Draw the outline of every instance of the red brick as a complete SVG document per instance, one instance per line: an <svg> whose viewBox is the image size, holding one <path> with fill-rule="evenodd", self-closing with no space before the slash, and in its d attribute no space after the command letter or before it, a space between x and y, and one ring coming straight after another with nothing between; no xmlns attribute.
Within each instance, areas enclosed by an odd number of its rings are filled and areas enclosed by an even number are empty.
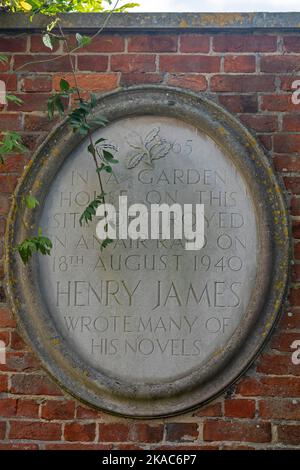
<svg viewBox="0 0 300 470"><path fill-rule="evenodd" d="M282 127L284 131L291 131L300 132L300 114L299 114L293 113L295 114L287 114L283 116L283 120Z"/></svg>
<svg viewBox="0 0 300 470"><path fill-rule="evenodd" d="M114 444L113 449L116 450L134 451L143 450L145 449L145 447L141 445L136 445L132 443L127 443L129 444ZM161 450L161 447L160 448Z"/></svg>
<svg viewBox="0 0 300 470"><path fill-rule="evenodd" d="M0 443L0 450L11 450L18 451L23 450L21 451L28 450L38 450L39 448L38 444L22 443Z"/></svg>
<svg viewBox="0 0 300 470"><path fill-rule="evenodd" d="M172 36L168 34L169 35L145 35L131 36L128 41L128 52L177 52L177 42L178 40L176 36Z"/></svg>
<svg viewBox="0 0 300 470"><path fill-rule="evenodd" d="M278 441L283 443L286 444L299 445L300 443L300 425L295 425L290 424L286 425L280 425L277 427Z"/></svg>
<svg viewBox="0 0 300 470"><path fill-rule="evenodd" d="M279 75L278 77L280 80L281 84L281 88L283 91L292 92L295 90L294 85L295 80L299 79L299 75L298 77L297 74L290 74L288 75Z"/></svg>
<svg viewBox="0 0 300 470"><path fill-rule="evenodd" d="M269 134L257 134L257 137L258 139L265 148L265 149L270 150L272 150L272 136Z"/></svg>
<svg viewBox="0 0 300 470"><path fill-rule="evenodd" d="M286 134L277 134L279 135L274 135L274 151L278 153L300 153L300 135Z"/></svg>
<svg viewBox="0 0 300 470"><path fill-rule="evenodd" d="M182 450L187 451L187 450L191 451L196 450L194 451L201 450L207 451L216 450L220 450L218 446L212 445L195 444L183 445L174 444L172 445L167 445L159 446L159 450L177 451Z"/></svg>
<svg viewBox="0 0 300 470"><path fill-rule="evenodd" d="M292 280L293 282L297 282L300 281L300 264L295 264L294 266L293 264L292 271ZM292 213L293 215L293 212Z"/></svg>
<svg viewBox="0 0 300 470"><path fill-rule="evenodd" d="M48 395L59 396L62 394L58 387L53 383L47 377L35 374L17 374L12 376L11 381L11 392L13 393L25 395Z"/></svg>
<svg viewBox="0 0 300 470"><path fill-rule="evenodd" d="M75 423L70 423L65 425L64 436L66 441L91 442L90 441L95 441L96 426L94 423L88 424L79 423L73 422Z"/></svg>
<svg viewBox="0 0 300 470"><path fill-rule="evenodd" d="M50 400L42 405L41 418L49 420L56 420L73 419L75 412L75 405L73 401Z"/></svg>
<svg viewBox="0 0 300 470"><path fill-rule="evenodd" d="M1 171L3 171L3 173L22 173L23 170L25 165L28 160L25 155L12 155L4 158L5 163L1 165Z"/></svg>
<svg viewBox="0 0 300 470"><path fill-rule="evenodd" d="M19 350L27 350L27 345L17 331L13 331L11 334L11 345L12 349Z"/></svg>
<svg viewBox="0 0 300 470"><path fill-rule="evenodd" d="M131 440L129 435L130 431L130 426L126 424L116 422L114 423L104 423L99 425L99 442L125 442Z"/></svg>
<svg viewBox="0 0 300 470"><path fill-rule="evenodd" d="M206 35L192 34L185 34L187 35L182 35L180 38L180 51L186 53L197 53L195 52L204 53L208 53L210 48L210 37Z"/></svg>
<svg viewBox="0 0 300 470"><path fill-rule="evenodd" d="M217 52L275 52L277 49L277 36L261 35L248 35L232 34L230 35L218 35L213 38L213 50Z"/></svg>
<svg viewBox="0 0 300 470"><path fill-rule="evenodd" d="M17 184L17 176L13 175L0 175L0 184L1 192L4 193L12 193Z"/></svg>
<svg viewBox="0 0 300 470"><path fill-rule="evenodd" d="M92 42L90 44L78 49L76 52L80 54L80 53L93 52L99 53L106 52L120 52L124 51L125 47L125 41L123 37L118 35L108 35L103 33L96 37L92 38ZM75 36L68 36L68 42L70 49L77 47L77 42ZM64 50L66 50L66 47L64 43Z"/></svg>
<svg viewBox="0 0 300 470"><path fill-rule="evenodd" d="M0 113L0 127L2 130L11 131L17 131L22 129L22 118L20 113Z"/></svg>
<svg viewBox="0 0 300 470"><path fill-rule="evenodd" d="M227 108L230 112L237 113L256 113L258 110L258 100L256 95L223 95L225 96L220 95L219 98L220 103Z"/></svg>
<svg viewBox="0 0 300 470"><path fill-rule="evenodd" d="M155 59L155 55L150 54L148 55L139 54L121 55L116 54L116 55L111 56L111 71L129 72L154 72L156 69Z"/></svg>
<svg viewBox="0 0 300 470"><path fill-rule="evenodd" d="M247 126L252 129L256 131L269 132L273 132L277 130L278 128L278 117L276 116L264 115L249 115L245 114L240 116L241 121Z"/></svg>
<svg viewBox="0 0 300 470"><path fill-rule="evenodd" d="M239 55L231 55L233 56L228 55L230 56L225 56L224 61L224 71L230 73L248 73L255 72L256 66L255 60L255 56Z"/></svg>
<svg viewBox="0 0 300 470"><path fill-rule="evenodd" d="M40 132L42 133L23 133L22 136L22 140L27 149L26 156L30 156L31 153L35 151L38 145L42 143L47 136L47 134Z"/></svg>
<svg viewBox="0 0 300 470"><path fill-rule="evenodd" d="M18 399L17 402L17 408L16 412L17 416L22 417L34 418L38 418L39 414L39 404L37 401L29 399Z"/></svg>
<svg viewBox="0 0 300 470"><path fill-rule="evenodd" d="M0 364L0 370L11 371L24 372L24 371L28 372L32 372L40 367L39 363L35 357L32 354L24 352L12 352L8 351L6 355L6 364Z"/></svg>
<svg viewBox="0 0 300 470"><path fill-rule="evenodd" d="M16 399L8 398L2 398L4 399L0 399L0 416L3 417L12 417L16 415L17 404L17 400Z"/></svg>
<svg viewBox="0 0 300 470"><path fill-rule="evenodd" d="M197 92L201 91L205 91L207 88L207 81L205 76L194 74L196 75L190 74L184 74L180 75L170 75L167 79L167 84L172 86L185 88L190 89Z"/></svg>
<svg viewBox="0 0 300 470"><path fill-rule="evenodd" d="M300 70L300 65L299 56L266 56L261 58L261 65L260 63L261 72L278 73L286 73L295 72Z"/></svg>
<svg viewBox="0 0 300 470"><path fill-rule="evenodd" d="M273 396L292 397L296 397L300 396L300 377L263 377L259 379L251 378L244 378L237 386L237 393L238 393L244 396Z"/></svg>
<svg viewBox="0 0 300 470"><path fill-rule="evenodd" d="M1 53L10 52L25 52L27 47L27 37L23 35L19 37L17 36L1 36L0 41L0 49Z"/></svg>
<svg viewBox="0 0 300 470"><path fill-rule="evenodd" d="M299 242L295 242L294 245L294 259L296 260L300 260L300 244ZM295 299L293 299L296 305L297 301L297 292L293 295L296 295ZM286 179L288 178L283 178ZM295 306L294 304L293 306ZM300 181L299 182L300 184Z"/></svg>
<svg viewBox="0 0 300 470"><path fill-rule="evenodd" d="M225 451L228 450L232 451L233 450L256 450L255 447L254 447L247 445L241 445L233 444L231 445L222 445L222 451L225 450Z"/></svg>
<svg viewBox="0 0 300 470"><path fill-rule="evenodd" d="M88 71L94 71L103 72L107 71L108 67L108 56L104 55L78 55L77 60L77 64L78 70L83 71L83 70Z"/></svg>
<svg viewBox="0 0 300 470"><path fill-rule="evenodd" d="M284 177L284 182L287 190L290 191L295 194L300 194L300 177L294 176L296 177Z"/></svg>
<svg viewBox="0 0 300 470"><path fill-rule="evenodd" d="M97 74L95 73L89 74L77 73L76 76L77 83L80 88L87 91L107 91L112 90L118 87L118 75L114 73ZM53 87L56 91L60 89L60 83L61 79L66 79L71 86L75 86L74 79L72 74L57 74L53 76Z"/></svg>
<svg viewBox="0 0 300 470"><path fill-rule="evenodd" d="M261 107L262 111L293 111L295 112L300 111L300 104L296 105L292 103L292 96L291 94L287 95L278 95L272 94L270 95L265 95L261 97Z"/></svg>
<svg viewBox="0 0 300 470"><path fill-rule="evenodd" d="M11 111L47 111L47 101L49 98L49 94L45 93L41 93L37 92L38 93L27 93L29 94L16 93L16 96L21 99L23 103L19 105L12 102L8 104L8 109Z"/></svg>
<svg viewBox="0 0 300 470"><path fill-rule="evenodd" d="M121 78L120 84L123 86L129 86L137 84L158 83L162 82L164 77L162 74L154 73L148 73L138 72L136 73L122 73Z"/></svg>
<svg viewBox="0 0 300 470"><path fill-rule="evenodd" d="M0 328L13 328L16 326L16 322L13 316L11 311L7 308L3 307L4 308L0 308ZM1 204L1 198L0 200L0 206Z"/></svg>
<svg viewBox="0 0 300 470"><path fill-rule="evenodd" d="M300 39L299 35L297 36L288 36L284 37L283 44L284 44L284 48L286 52L294 52L299 53L300 51Z"/></svg>
<svg viewBox="0 0 300 470"><path fill-rule="evenodd" d="M11 62L11 57L9 55L5 54L5 55L7 59L7 61L5 62L0 62L0 72L6 72L10 70Z"/></svg>
<svg viewBox="0 0 300 470"><path fill-rule="evenodd" d="M27 131L48 131L53 128L53 126L55 122L55 120L49 120L49 118L43 114L40 114L36 115L31 113L29 114L25 114L24 119L24 130Z"/></svg>
<svg viewBox="0 0 300 470"><path fill-rule="evenodd" d="M9 195L7 194L0 194L0 214L3 215L7 215L9 211L10 202ZM0 326L1 324L2 319L0 313ZM4 313L3 320L5 323L5 315ZM1 265L0 267L0 272L1 270ZM0 275L1 277L1 273Z"/></svg>
<svg viewBox="0 0 300 470"><path fill-rule="evenodd" d="M295 240L294 247L294 257L297 261L298 260L300 259L300 243L296 241Z"/></svg>
<svg viewBox="0 0 300 470"><path fill-rule="evenodd" d="M45 72L53 72L62 71L67 72L72 70L70 62L68 56L54 56L50 54L42 54L37 56L31 55L16 55L14 59L14 70L22 71Z"/></svg>
<svg viewBox="0 0 300 470"><path fill-rule="evenodd" d="M289 347L295 340L299 339L299 333L284 332L280 332L280 334L278 334L272 337L271 344L272 349L275 349L279 351L292 353L293 350Z"/></svg>
<svg viewBox="0 0 300 470"><path fill-rule="evenodd" d="M271 92L275 90L275 80L273 77L256 75L247 76L239 75L214 75L211 80L211 90L219 92L240 92L244 93L251 92L265 91Z"/></svg>
<svg viewBox="0 0 300 470"><path fill-rule="evenodd" d="M46 444L45 447L46 450L59 450L63 451L68 450L76 450L74 451L83 450L109 450L113 448L114 447L110 444L104 444L106 445L94 443L96 444L75 443L58 443L54 444Z"/></svg>
<svg viewBox="0 0 300 470"><path fill-rule="evenodd" d="M296 286L289 289L289 296L290 304L294 306L300 305L300 287ZM295 258L298 259L298 253L295 253ZM299 244L297 244L297 247L299 247Z"/></svg>
<svg viewBox="0 0 300 470"><path fill-rule="evenodd" d="M60 440L61 436L61 424L56 423L52 423L32 421L22 421L11 421L10 424L9 439L19 439L38 440L55 441Z"/></svg>
<svg viewBox="0 0 300 470"><path fill-rule="evenodd" d="M294 239L300 239L300 221L298 220L293 220L292 223L292 235Z"/></svg>
<svg viewBox="0 0 300 470"><path fill-rule="evenodd" d="M213 403L201 408L193 413L194 416L203 417L203 416L208 417L217 417L222 416L222 404L219 402L215 403Z"/></svg>
<svg viewBox="0 0 300 470"><path fill-rule="evenodd" d="M138 423L133 426L131 433L131 438L130 440L143 443L157 443L163 441L163 435L164 429L163 425L152 425L144 423Z"/></svg>
<svg viewBox="0 0 300 470"><path fill-rule="evenodd" d="M255 414L255 402L254 400L242 399L228 399L230 400L225 400L225 416L235 418L253 418Z"/></svg>
<svg viewBox="0 0 300 470"><path fill-rule="evenodd" d="M101 411L89 408L79 405L76 410L76 418L81 419L98 419L103 416L103 412Z"/></svg>
<svg viewBox="0 0 300 470"><path fill-rule="evenodd" d="M4 439L5 438L6 428L6 423L4 422L0 422L0 439Z"/></svg>
<svg viewBox="0 0 300 470"><path fill-rule="evenodd" d="M271 427L270 423L262 423L234 421L217 421L209 420L204 423L204 428L203 433L204 437L204 441L229 441L252 442L258 442L263 443L271 441Z"/></svg>
<svg viewBox="0 0 300 470"><path fill-rule="evenodd" d="M280 172L299 172L300 170L300 158L296 156L281 154L276 155L276 153L273 157L273 160L276 170Z"/></svg>
<svg viewBox="0 0 300 470"><path fill-rule="evenodd" d="M52 37L52 44L53 48L51 49L44 45L42 38L43 37L39 34L37 35L33 35L31 36L30 47L30 51L33 52L41 52L48 53L51 51L52 53L57 51L59 47L60 43L59 41ZM33 57L37 57L39 56L35 56Z"/></svg>
<svg viewBox="0 0 300 470"><path fill-rule="evenodd" d="M0 393L5 392L9 391L8 390L8 379L6 375L1 375L0 373Z"/></svg>
<svg viewBox="0 0 300 470"><path fill-rule="evenodd" d="M300 404L298 400L269 399L270 400L264 400L259 402L259 410L260 416L264 419L272 419L295 420L300 420L300 408L299 404Z"/></svg>
<svg viewBox="0 0 300 470"><path fill-rule="evenodd" d="M21 91L26 92L50 92L52 89L52 80L50 75L42 75L38 75L26 76L21 79L20 88Z"/></svg>
<svg viewBox="0 0 300 470"><path fill-rule="evenodd" d="M198 427L197 423L189 423L178 422L174 423L166 423L166 440L173 442L185 442L197 440L199 434Z"/></svg>
<svg viewBox="0 0 300 470"><path fill-rule="evenodd" d="M300 215L300 198L298 197L292 197L291 200L291 214L296 216L299 215ZM292 159L297 159L297 157L292 157Z"/></svg>
<svg viewBox="0 0 300 470"><path fill-rule="evenodd" d="M214 73L219 72L220 68L220 58L215 56L197 55L161 55L160 58L160 70L164 72L177 72L198 73L209 72Z"/></svg>

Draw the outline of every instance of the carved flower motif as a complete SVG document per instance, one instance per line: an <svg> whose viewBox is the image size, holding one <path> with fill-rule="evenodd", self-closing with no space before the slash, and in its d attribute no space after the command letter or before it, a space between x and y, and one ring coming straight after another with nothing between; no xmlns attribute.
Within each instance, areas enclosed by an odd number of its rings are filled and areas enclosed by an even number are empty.
<svg viewBox="0 0 300 470"><path fill-rule="evenodd" d="M168 153L173 145L159 135L160 131L159 127L153 129L145 136L144 140L137 132L134 131L128 135L127 143L133 150L129 153L128 157L128 161L127 168L131 169L135 167L143 160L147 165L153 166L153 161L165 157Z"/></svg>

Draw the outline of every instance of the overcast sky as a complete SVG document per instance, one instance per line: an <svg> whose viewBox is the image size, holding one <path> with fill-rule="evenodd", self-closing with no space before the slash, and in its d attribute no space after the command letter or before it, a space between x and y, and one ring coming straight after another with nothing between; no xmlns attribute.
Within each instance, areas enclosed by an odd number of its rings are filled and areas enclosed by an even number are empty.
<svg viewBox="0 0 300 470"><path fill-rule="evenodd" d="M281 12L286 11L300 11L300 0L285 0L282 4L282 0L249 0L246 2L239 0L176 0L137 0L141 6L133 9L134 12L140 11L149 12L169 12L173 11L186 12L226 12L273 11Z"/></svg>

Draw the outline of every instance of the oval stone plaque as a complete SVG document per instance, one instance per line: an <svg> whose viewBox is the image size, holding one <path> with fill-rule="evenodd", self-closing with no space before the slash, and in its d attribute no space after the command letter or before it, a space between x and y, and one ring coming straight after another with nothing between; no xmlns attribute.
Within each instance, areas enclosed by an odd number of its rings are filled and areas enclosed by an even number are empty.
<svg viewBox="0 0 300 470"><path fill-rule="evenodd" d="M57 128L38 152L17 190L19 196L29 189L41 202L39 209L25 213L29 225L40 226L54 244L51 256L35 257L26 268L8 250L9 294L28 338L55 379L72 394L94 406L118 413L135 416L153 416L173 414L206 402L214 397L241 374L257 354L275 322L286 286L288 259L288 237L286 211L280 188L267 159L251 135L233 118L214 104L189 93L161 87L142 87L108 95L100 99L96 112L108 116L110 123L107 127L93 131L93 141L101 140L97 148L100 153L104 142L116 148L118 161L113 174L102 173L106 202L118 207L119 195L127 196L128 204L143 203L150 209L152 204L204 204L205 222L205 242L202 250L186 250L184 239L116 240L101 252L96 233L97 217L90 224L81 226L79 220L84 209L99 193L98 179L93 160L87 150L88 140L71 134L66 123ZM20 220L21 215L14 207L8 234L8 247L29 236Z"/></svg>

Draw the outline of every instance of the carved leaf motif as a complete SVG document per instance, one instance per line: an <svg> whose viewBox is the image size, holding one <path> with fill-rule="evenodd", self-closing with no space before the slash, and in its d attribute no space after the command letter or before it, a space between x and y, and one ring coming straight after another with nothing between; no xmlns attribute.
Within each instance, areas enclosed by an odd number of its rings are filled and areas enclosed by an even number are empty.
<svg viewBox="0 0 300 470"><path fill-rule="evenodd" d="M143 141L140 135L134 131L128 135L128 137L127 142L129 146L137 150L141 150L143 147Z"/></svg>
<svg viewBox="0 0 300 470"><path fill-rule="evenodd" d="M148 150L149 150L149 145L155 140L158 135L160 131L160 130L159 126L158 128L154 128L146 135L145 140L145 145Z"/></svg>
<svg viewBox="0 0 300 470"><path fill-rule="evenodd" d="M142 159L143 159L146 154L143 152L132 152L129 156L129 162L127 166L128 169L131 169L137 166Z"/></svg>
<svg viewBox="0 0 300 470"><path fill-rule="evenodd" d="M162 158L166 156L170 150L172 145L165 140L164 139L157 143L151 148L151 160L154 160Z"/></svg>

